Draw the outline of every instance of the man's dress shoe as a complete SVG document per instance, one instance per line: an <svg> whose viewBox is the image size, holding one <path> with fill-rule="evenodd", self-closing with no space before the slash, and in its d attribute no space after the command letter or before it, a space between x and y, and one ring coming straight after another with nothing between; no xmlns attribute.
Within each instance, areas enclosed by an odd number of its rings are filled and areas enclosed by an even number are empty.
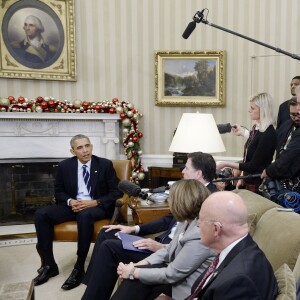
<svg viewBox="0 0 300 300"><path fill-rule="evenodd" d="M65 290L69 290L74 288L81 284L83 278L85 274L85 272L83 271L80 272L79 270L75 269L74 268L71 274L62 286L61 288Z"/></svg>
<svg viewBox="0 0 300 300"><path fill-rule="evenodd" d="M37 286L43 284L48 281L51 277L57 276L59 273L58 267L57 266L53 267L48 266L50 265L45 265L42 270L40 274L35 278L34 279L34 285Z"/></svg>

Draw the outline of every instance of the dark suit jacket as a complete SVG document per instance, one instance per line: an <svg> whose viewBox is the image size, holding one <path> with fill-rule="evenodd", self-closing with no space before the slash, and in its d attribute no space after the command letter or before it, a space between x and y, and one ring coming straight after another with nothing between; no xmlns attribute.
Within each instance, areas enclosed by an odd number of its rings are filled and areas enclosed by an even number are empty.
<svg viewBox="0 0 300 300"><path fill-rule="evenodd" d="M170 231L174 225L177 221L173 216L171 213L167 215L158 219L139 225L140 228L139 235L144 236L142 235L152 234L164 231L167 231L155 239L163 243L168 243L171 241L168 237L164 237L170 233ZM217 192L219 191L216 187L211 181L207 186L207 187L211 193ZM160 240L163 239L162 241Z"/></svg>
<svg viewBox="0 0 300 300"><path fill-rule="evenodd" d="M115 201L123 195L118 188L119 179L117 177L111 161L107 159L98 157L93 155L91 162L90 174L91 186L91 193L94 199L100 199L106 213L109 217L113 214L115 203ZM55 191L55 197L58 204L67 205L67 200L71 198L76 199L78 187L78 160L76 156L65 160L59 164L56 176Z"/></svg>
<svg viewBox="0 0 300 300"><path fill-rule="evenodd" d="M198 299L205 300L234 300L239 299L248 300L274 300L278 292L277 282L270 264L264 254L253 240L249 234L244 239L239 242L229 253L199 294ZM197 279L192 288L192 292L196 288L206 271Z"/></svg>
<svg viewBox="0 0 300 300"><path fill-rule="evenodd" d="M277 120L277 128L278 130L285 121L290 120L290 114L288 102L293 98L290 99L285 101L279 106L279 108Z"/></svg>
<svg viewBox="0 0 300 300"><path fill-rule="evenodd" d="M290 141L286 149L282 153L278 154L274 162L267 167L266 170L267 175L272 178L282 179L286 178L293 179L300 176L300 127L298 127L293 133ZM286 125L286 134L288 133L291 127L287 121ZM281 145L278 145L279 148L280 150ZM283 140L285 141L286 135Z"/></svg>

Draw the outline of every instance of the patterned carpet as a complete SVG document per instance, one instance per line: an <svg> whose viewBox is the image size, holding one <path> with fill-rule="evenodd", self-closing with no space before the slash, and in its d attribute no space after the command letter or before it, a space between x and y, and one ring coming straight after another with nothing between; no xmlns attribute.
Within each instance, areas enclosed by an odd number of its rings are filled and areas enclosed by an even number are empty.
<svg viewBox="0 0 300 300"><path fill-rule="evenodd" d="M0 285L0 299L3 300L28 300L31 298L27 298L31 283L31 281L26 281L28 282L9 283Z"/></svg>

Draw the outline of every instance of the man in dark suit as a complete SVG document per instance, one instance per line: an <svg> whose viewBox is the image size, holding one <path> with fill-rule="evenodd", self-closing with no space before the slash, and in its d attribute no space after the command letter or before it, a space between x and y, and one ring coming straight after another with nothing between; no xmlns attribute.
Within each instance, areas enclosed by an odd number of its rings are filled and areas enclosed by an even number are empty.
<svg viewBox="0 0 300 300"><path fill-rule="evenodd" d="M282 125L282 129L280 129L280 137L278 138L279 142L277 147L277 151L275 161L268 166L261 174L261 178L269 178L289 180L294 183L292 184L297 184L300 179L300 85L295 88L297 100L296 105L292 105L290 108L292 112L292 116L290 118L293 122L287 121Z"/></svg>
<svg viewBox="0 0 300 300"><path fill-rule="evenodd" d="M186 299L217 300L234 300L238 299L249 300L255 299L274 300L278 292L278 286L271 265L263 253L248 233L248 229L247 218L248 214L247 209L241 197L234 193L226 191L210 195L204 202L200 211L198 224L201 234L201 240L203 244L213 249L219 254L216 259L206 271L196 281L192 288L191 295Z"/></svg>
<svg viewBox="0 0 300 300"><path fill-rule="evenodd" d="M78 225L78 238L77 261L71 274L62 286L63 289L68 290L73 288L79 285L84 275L84 264L89 250L94 228L94 221L112 217L116 200L123 195L118 188L119 181L117 177L111 161L103 158L92 155L93 146L87 136L83 135L76 135L71 140L71 153L75 156L61 162L58 167L55 186L55 193L56 205L44 207L36 211L35 216L35 223L37 238L37 244L36 248L42 259L42 267L38 270L39 274L34 280L35 285L40 285L46 282L52 277L58 275L59 271L53 255L53 231L54 225L69 221L76 220Z"/></svg>
<svg viewBox="0 0 300 300"><path fill-rule="evenodd" d="M139 261L147 257L149 253L131 251L123 249L121 241L115 237L117 232L121 232L142 235L153 234L166 231L154 239L147 238L135 242L133 245L141 249L150 250L154 252L163 247L170 242L176 229L177 221L170 213L166 216L147 223L135 226L113 225L109 225L100 231L95 244L93 254L85 277L83 282L87 287L82 299L98 299L105 300L110 298L112 292L118 276L116 271L119 262L129 263ZM212 193L218 191L212 181L216 175L216 162L210 154L199 152L188 154L188 160L182 172L185 179L196 179L205 185Z"/></svg>
<svg viewBox="0 0 300 300"><path fill-rule="evenodd" d="M288 102L294 98L295 98L295 89L299 84L300 86L300 76L294 76L296 77L292 78L290 85L290 89L292 97L292 98L283 102L279 107L278 115L277 120L277 129L281 127L282 124L290 118L289 113L289 109Z"/></svg>

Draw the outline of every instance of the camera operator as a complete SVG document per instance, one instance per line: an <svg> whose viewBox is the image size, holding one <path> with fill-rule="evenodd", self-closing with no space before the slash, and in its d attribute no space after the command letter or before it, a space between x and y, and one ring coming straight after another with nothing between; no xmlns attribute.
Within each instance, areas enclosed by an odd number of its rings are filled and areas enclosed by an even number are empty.
<svg viewBox="0 0 300 300"><path fill-rule="evenodd" d="M300 86L297 86L295 90L297 98L297 102L292 100L289 103L290 115L291 119L284 122L280 127L280 131L277 132L278 141L276 157L274 162L272 163L262 172L261 177L263 179L270 177L273 179L277 179L285 181L290 181L295 188L299 185L300 177ZM299 187L294 191L300 192Z"/></svg>

